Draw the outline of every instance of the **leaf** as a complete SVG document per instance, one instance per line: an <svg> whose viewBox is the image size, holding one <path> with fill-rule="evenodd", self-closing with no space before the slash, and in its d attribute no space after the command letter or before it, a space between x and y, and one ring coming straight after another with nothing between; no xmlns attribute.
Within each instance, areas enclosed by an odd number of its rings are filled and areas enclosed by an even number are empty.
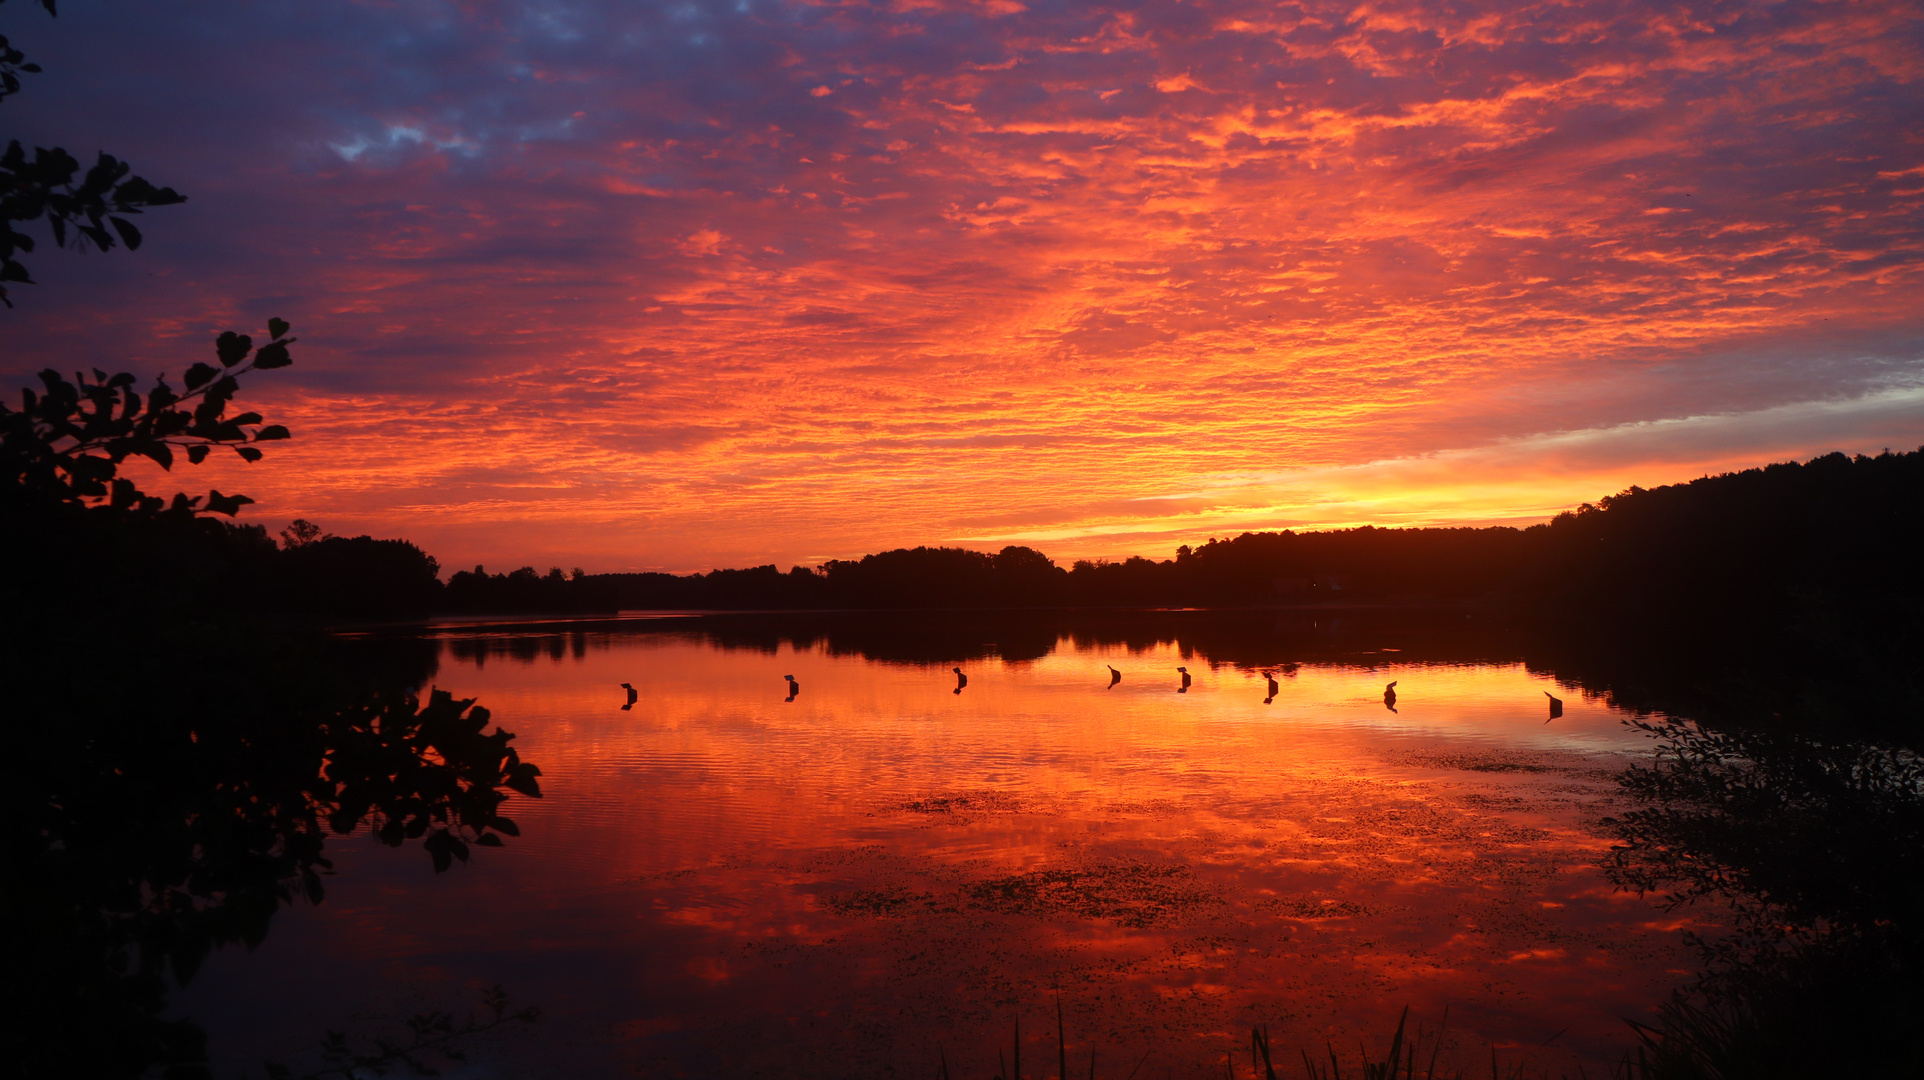
<svg viewBox="0 0 1924 1080"><path fill-rule="evenodd" d="M290 438L290 434L287 428L281 425L272 425L262 428L254 437L254 441L271 441L284 440Z"/></svg>
<svg viewBox="0 0 1924 1080"><path fill-rule="evenodd" d="M279 318L269 318L268 325L270 336L275 339L284 338L291 328L290 324Z"/></svg>
<svg viewBox="0 0 1924 1080"><path fill-rule="evenodd" d="M209 447L205 445L194 445L187 448L187 453L190 463L197 465L206 459L210 451Z"/></svg>
<svg viewBox="0 0 1924 1080"><path fill-rule="evenodd" d="M82 186L84 192L105 192L111 189L130 172L130 165L121 161L109 154L103 152L98 155L97 163L90 169Z"/></svg>
<svg viewBox="0 0 1924 1080"><path fill-rule="evenodd" d="M541 770L532 764L522 763L511 768L503 783L506 787L530 798L540 798L541 794L538 782L535 778L541 774Z"/></svg>
<svg viewBox="0 0 1924 1080"><path fill-rule="evenodd" d="M243 495L224 495L214 488L207 496L206 506L202 508L202 512L223 514L231 517L235 515L243 505L256 501Z"/></svg>
<svg viewBox="0 0 1924 1080"><path fill-rule="evenodd" d="M187 372L184 377L186 386L190 391L197 389L213 380L219 373L219 369L204 363L196 362Z"/></svg>
<svg viewBox="0 0 1924 1080"><path fill-rule="evenodd" d="M431 857L436 873L444 872L450 867L452 860L451 849L454 843L453 837L446 830L438 830L427 837L423 845Z"/></svg>
<svg viewBox="0 0 1924 1080"><path fill-rule="evenodd" d="M236 334L230 331L219 334L216 343L217 355L224 367L232 367L243 361L252 350L252 341L249 336Z"/></svg>
<svg viewBox="0 0 1924 1080"><path fill-rule="evenodd" d="M277 341L264 346L257 353L254 365L256 369L269 370L291 365L292 361L286 343Z"/></svg>
<svg viewBox="0 0 1924 1080"><path fill-rule="evenodd" d="M142 236L138 229L125 219L112 216L109 220L129 250L136 250L141 246Z"/></svg>
<svg viewBox="0 0 1924 1080"><path fill-rule="evenodd" d="M256 448L249 446L237 446L235 449L238 455L250 463L260 460L263 456L263 452Z"/></svg>

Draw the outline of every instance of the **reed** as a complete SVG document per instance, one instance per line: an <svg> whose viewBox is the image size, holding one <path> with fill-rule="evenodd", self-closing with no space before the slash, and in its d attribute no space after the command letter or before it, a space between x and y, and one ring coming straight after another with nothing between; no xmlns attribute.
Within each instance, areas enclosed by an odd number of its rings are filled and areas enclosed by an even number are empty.
<svg viewBox="0 0 1924 1080"><path fill-rule="evenodd" d="M1332 1043L1325 1042L1324 1061L1300 1051L1305 1076L1310 1080L1476 1080L1461 1069L1439 1073L1448 1019L1447 1007L1436 1030L1427 1030L1419 1023L1412 1028L1409 1007L1405 1007L1380 1059L1360 1040L1354 1069L1348 1069ZM1702 1075L1665 1071L1651 1051L1639 1046L1637 1057L1626 1056L1610 1073L1612 1080L1695 1080ZM1249 1067L1251 1080L1279 1080L1267 1026L1251 1028ZM1551 1080L1548 1072L1523 1059L1504 1063L1495 1047L1490 1048L1490 1080ZM1012 1042L1007 1053L997 1047L998 1069L993 1080L1026 1080L1021 1071L1021 1041L1019 1017L1014 1021ZM1069 1080L1066 1026L1059 994L1057 998L1057 1080ZM1238 1080L1233 1053L1226 1052L1222 1063L1227 1080ZM951 1080L945 1052L938 1048L938 1080ZM1089 1048L1087 1080L1098 1080L1096 1048ZM1153 1047L1139 1059L1123 1080L1133 1080L1152 1053ZM1588 1080L1580 1067L1578 1080ZM1646 1034L1646 1047L1655 1041Z"/></svg>

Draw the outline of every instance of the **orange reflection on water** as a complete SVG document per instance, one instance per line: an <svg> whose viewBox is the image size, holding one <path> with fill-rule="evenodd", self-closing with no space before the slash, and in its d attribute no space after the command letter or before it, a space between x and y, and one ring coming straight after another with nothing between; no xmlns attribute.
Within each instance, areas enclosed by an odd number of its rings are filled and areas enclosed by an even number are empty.
<svg viewBox="0 0 1924 1080"><path fill-rule="evenodd" d="M1405 1004L1434 1027L1447 1005L1457 1054L1486 1059L1489 1045L1542 1062L1615 1060L1627 1039L1621 1018L1645 1014L1686 969L1671 924L1645 902L1613 892L1593 864L1607 846L1590 824L1613 805L1610 775L1643 747L1609 708L1518 667L1399 664L1390 652L1278 674L1279 694L1265 705L1264 676L1162 646L1141 651L1070 646L1032 663L972 662L961 695L947 663L909 666L793 649L729 650L668 635L596 636L521 660L466 640L444 656L438 682L484 700L544 772L545 800L515 807L522 840L424 888L419 873L356 853L328 905L289 920L286 955L323 952L402 984L454 975L504 982L551 1013L531 1052L593 1073L933 1073L938 1044L957 1075L987 1075L1018 1011L1039 1041L1060 988L1072 1051L1114 1064L1150 1057L1178 1074L1216 1062L1263 1023L1282 1050L1384 1041ZM511 935L504 944L448 916L458 897ZM1547 691L1565 700L1564 716L1548 723ZM1053 1034L1028 1049L1037 1062L1053 1056ZM1398 682L1395 713L1382 702L1388 681ZM625 712L622 681L641 692ZM1178 694L1180 664L1195 678Z"/></svg>

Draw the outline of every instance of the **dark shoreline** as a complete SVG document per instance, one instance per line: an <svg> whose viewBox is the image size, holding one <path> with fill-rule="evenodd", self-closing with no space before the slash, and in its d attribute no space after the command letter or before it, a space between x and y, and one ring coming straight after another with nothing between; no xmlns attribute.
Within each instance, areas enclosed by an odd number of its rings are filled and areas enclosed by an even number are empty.
<svg viewBox="0 0 1924 1080"><path fill-rule="evenodd" d="M603 647L613 638L636 634L674 635L774 655L784 648L860 656L881 663L945 666L990 661L1033 662L1061 648L1118 647L1135 651L1172 643L1189 659L1248 670L1287 670L1291 665L1522 664L1573 691L1597 695L1634 714L1685 717L1722 729L1775 730L1912 745L1924 738L1913 693L1915 661L1892 656L1893 641L1869 647L1835 636L1758 631L1738 619L1681 629L1658 615L1582 610L1566 612L1522 604L1356 602L1332 604L1209 608L906 608L754 611L639 611L593 615L566 613L338 625L329 634L344 649L402 640L465 657L531 660L538 655Z"/></svg>

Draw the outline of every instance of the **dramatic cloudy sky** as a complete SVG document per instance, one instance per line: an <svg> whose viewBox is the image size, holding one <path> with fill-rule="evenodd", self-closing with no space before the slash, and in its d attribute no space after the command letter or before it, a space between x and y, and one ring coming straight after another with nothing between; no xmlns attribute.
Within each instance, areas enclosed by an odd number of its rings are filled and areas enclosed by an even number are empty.
<svg viewBox="0 0 1924 1080"><path fill-rule="evenodd" d="M59 19L15 0L0 6L0 30L49 70L0 107L0 137L120 155L192 201L146 216L147 247L104 256L42 250L0 325L0 373L14 383L44 364L180 372L220 329L293 321L298 366L251 381L245 400L296 432L261 465L205 466L178 485L242 490L259 499L246 518L414 538L447 563L676 569L819 561L907 543L1030 543L1059 558L1145 552L1252 528L1531 521L1621 488L1824 452L1918 447L1924 435L1924 13L1912 0L1817 3L1455 2L589 0L63 1Z"/></svg>

